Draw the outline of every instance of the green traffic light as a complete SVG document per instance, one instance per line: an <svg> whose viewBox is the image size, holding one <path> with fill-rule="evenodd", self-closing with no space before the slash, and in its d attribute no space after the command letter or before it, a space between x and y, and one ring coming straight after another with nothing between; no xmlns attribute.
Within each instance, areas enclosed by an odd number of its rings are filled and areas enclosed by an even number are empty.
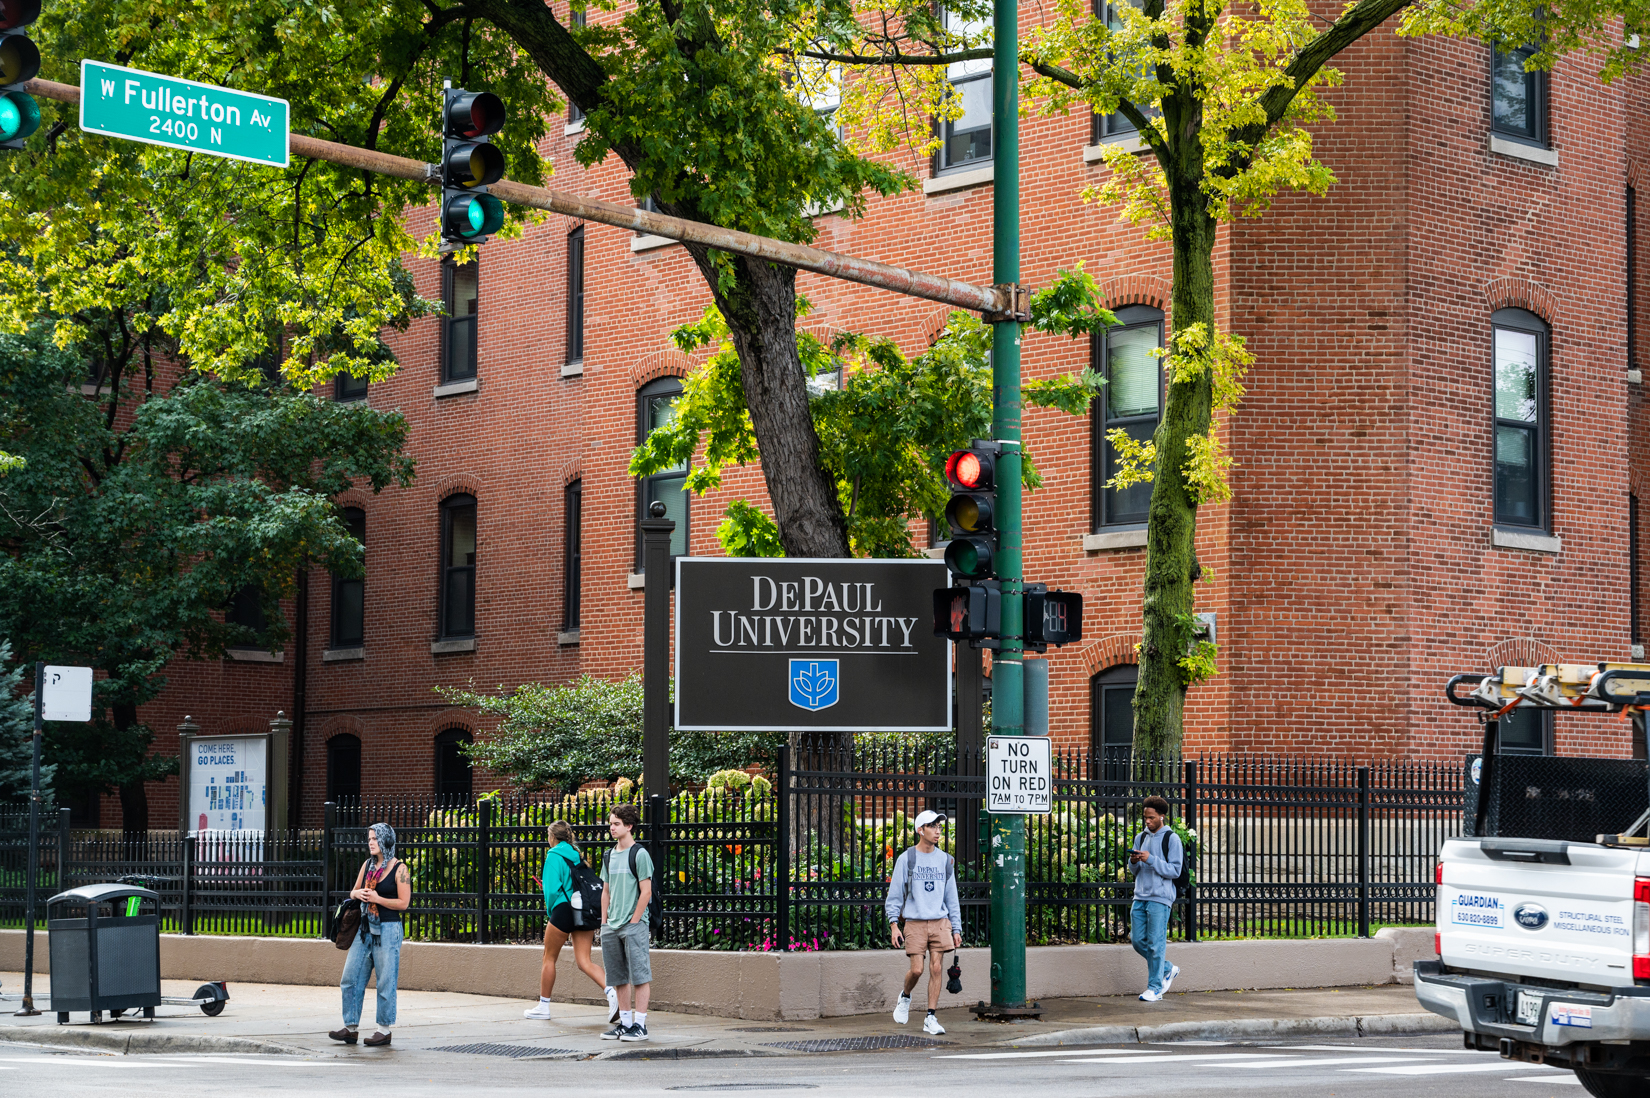
<svg viewBox="0 0 1650 1098"><path fill-rule="evenodd" d="M7 141L19 138L25 138L35 132L40 122L39 108L31 96L18 92L9 92L0 97L0 141Z"/></svg>
<svg viewBox="0 0 1650 1098"><path fill-rule="evenodd" d="M472 200L467 204L466 219L470 227L468 235L472 235L481 231L485 222L485 213L482 203L478 201Z"/></svg>

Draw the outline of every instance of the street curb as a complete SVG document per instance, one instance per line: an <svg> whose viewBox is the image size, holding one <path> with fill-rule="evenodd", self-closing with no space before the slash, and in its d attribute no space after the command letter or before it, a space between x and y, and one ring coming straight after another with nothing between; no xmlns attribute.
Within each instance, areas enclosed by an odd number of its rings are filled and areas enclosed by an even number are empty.
<svg viewBox="0 0 1650 1098"><path fill-rule="evenodd" d="M1058 1031L996 1042L1000 1046L1009 1047L1149 1043L1195 1040L1233 1040L1273 1038L1352 1037L1459 1032L1459 1022L1429 1012L1417 1013L1282 1019L1248 1019L1181 1022L1147 1026L1100 1026Z"/></svg>
<svg viewBox="0 0 1650 1098"><path fill-rule="evenodd" d="M689 1046L680 1048L659 1047L647 1049L626 1049L596 1054L596 1060L716 1059L769 1057L783 1055L779 1052L744 1048L712 1048Z"/></svg>
<svg viewBox="0 0 1650 1098"><path fill-rule="evenodd" d="M118 1028L64 1029L43 1026L0 1026L0 1043L93 1049L124 1054L185 1053L244 1053L315 1056L310 1050L269 1041L232 1036L146 1032L121 1032Z"/></svg>

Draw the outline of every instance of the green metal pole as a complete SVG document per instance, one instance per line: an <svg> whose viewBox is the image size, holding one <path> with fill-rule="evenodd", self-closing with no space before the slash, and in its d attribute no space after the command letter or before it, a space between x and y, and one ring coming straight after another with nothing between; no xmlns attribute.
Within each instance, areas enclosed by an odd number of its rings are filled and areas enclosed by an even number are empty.
<svg viewBox="0 0 1650 1098"><path fill-rule="evenodd" d="M998 575L1002 582L1001 645L993 662L992 735L1023 735L1023 582L1021 554L1021 397L1020 324L1013 320L998 320L993 328L994 438L1005 445L997 466ZM994 189L993 200L993 282L1000 287L1020 283L1017 5L999 0L994 11L993 130ZM1024 816L995 815L990 824L992 1007L1021 1007L1025 1002L1026 883Z"/></svg>

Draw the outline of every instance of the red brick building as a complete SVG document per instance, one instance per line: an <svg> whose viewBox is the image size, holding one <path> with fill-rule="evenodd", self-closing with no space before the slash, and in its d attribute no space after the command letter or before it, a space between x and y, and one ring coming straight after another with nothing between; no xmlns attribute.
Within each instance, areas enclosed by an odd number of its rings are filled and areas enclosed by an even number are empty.
<svg viewBox="0 0 1650 1098"><path fill-rule="evenodd" d="M1396 38L1387 28L1340 58L1346 85L1329 93L1340 119L1318 131L1318 153L1339 180L1326 197L1283 196L1265 218L1226 226L1217 256L1220 317L1256 354L1245 403L1224 429L1234 461L1232 501L1200 513L1198 610L1215 614L1221 674L1189 695L1188 748L1373 758L1455 758L1475 741L1478 726L1440 696L1448 674L1505 663L1627 657L1641 640L1630 516L1649 487L1631 286L1632 194L1649 156L1650 86L1638 79L1602 86L1583 57L1531 80L1480 44ZM345 496L364 523L367 569L359 630L351 592L311 574L298 637L284 654L180 667L144 719L165 730L189 713L209 734L264 726L277 710L298 711L305 822L330 788L405 793L468 788L449 744L479 731L474 714L445 707L432 687L625 675L641 665L636 519L644 494L670 500L685 551L719 554L715 530L730 499L764 500L756 469L727 477L722 491L684 505L668 477L641 489L625 470L649 411L696 362L670 348L666 333L701 314L709 295L679 245L552 216L517 240L486 244L477 270L411 261L422 293L447 296L455 317L420 321L397 344L403 368L363 398L408 415L419 480L411 490ZM1027 378L1065 373L1094 361L1112 375L1109 406L1088 419L1032 409L1024 434L1047 482L1026 504L1026 576L1086 594L1085 642L1050 654L1054 733L1068 746L1124 740L1145 540L1138 498L1104 492L1102 427L1155 425L1151 359L1169 297L1169 253L1078 194L1104 171L1093 145L1133 137L1076 114L1022 125L1024 280L1036 286L1081 259L1127 325L1095 348L1033 335L1024 348ZM913 163L921 190L874 203L865 221L823 216L819 245L975 281L990 281L990 148L964 116L935 164ZM886 333L916 351L945 321L931 304L804 275L811 327ZM1628 723L1579 716L1512 729L1526 749L1623 755L1633 750ZM547 144L559 189L628 202L627 174L613 158L587 171L572 158L573 126ZM153 791L156 821L169 821L176 781Z"/></svg>

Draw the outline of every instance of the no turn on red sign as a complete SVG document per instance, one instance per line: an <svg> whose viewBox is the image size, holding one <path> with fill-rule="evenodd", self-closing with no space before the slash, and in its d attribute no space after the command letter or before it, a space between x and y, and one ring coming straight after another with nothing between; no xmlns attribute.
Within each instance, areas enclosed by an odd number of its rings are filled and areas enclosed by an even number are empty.
<svg viewBox="0 0 1650 1098"><path fill-rule="evenodd" d="M987 746L988 811L995 814L1046 814L1052 811L1052 746L1050 737L1016 736L990 736Z"/></svg>

